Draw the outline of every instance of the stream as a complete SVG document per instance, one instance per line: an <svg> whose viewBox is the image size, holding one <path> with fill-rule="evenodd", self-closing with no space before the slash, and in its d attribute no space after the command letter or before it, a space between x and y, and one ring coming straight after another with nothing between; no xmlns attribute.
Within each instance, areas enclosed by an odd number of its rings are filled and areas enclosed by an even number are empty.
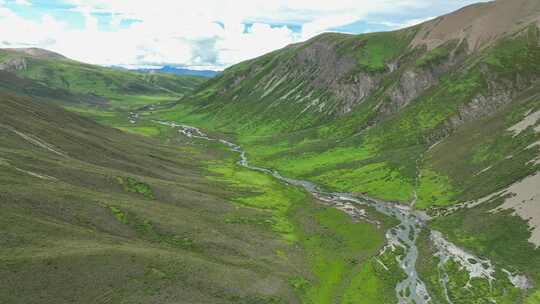
<svg viewBox="0 0 540 304"><path fill-rule="evenodd" d="M424 283L420 278L416 269L416 263L418 256L418 250L416 243L420 231L426 227L426 222L429 218L426 214L403 205L378 200L350 193L325 192L316 185L308 181L288 178L283 176L277 171L250 165L246 153L241 146L222 139L211 138L196 127L171 122L155 121L154 122L174 128L179 128L179 132L186 136L186 137L219 142L227 146L233 151L239 154L240 158L237 163L241 166L270 175L287 184L302 187L317 199L322 202L345 212L355 219L361 219L379 225L376 221L367 218L364 210L357 206L371 206L381 213L394 218L401 223L397 226L390 229L386 232L387 245L382 249L381 254L388 250L393 250L400 246L404 250L404 254L397 258L400 266L406 275L405 279L397 284L395 289L399 304L407 304L411 303L420 304L433 303ZM449 280L443 264L450 259L460 264L461 268L468 272L470 278L479 277L487 280L491 283L494 279L493 275L495 271L494 267L489 260L478 258L468 253L446 240L439 231L431 231L430 238L437 251L435 255L439 257L439 280L448 303L453 304L449 297L447 285ZM515 283L521 278L503 270L508 273L508 279L518 288L522 288Z"/></svg>

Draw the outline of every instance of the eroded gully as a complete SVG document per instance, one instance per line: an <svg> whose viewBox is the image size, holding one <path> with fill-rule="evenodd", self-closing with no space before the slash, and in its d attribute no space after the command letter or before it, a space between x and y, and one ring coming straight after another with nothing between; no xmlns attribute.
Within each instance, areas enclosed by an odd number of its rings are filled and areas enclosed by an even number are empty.
<svg viewBox="0 0 540 304"><path fill-rule="evenodd" d="M270 175L283 182L292 185L302 187L320 201L325 203L345 212L356 219L361 219L376 224L377 222L367 218L364 210L359 206L371 206L381 213L394 218L401 224L386 231L387 244L380 253L382 254L388 250L402 249L404 254L396 258L405 274L406 278L397 284L395 288L399 304L425 304L433 302L424 283L420 278L416 269L416 263L418 256L418 250L416 243L420 231L426 227L427 215L422 212L410 208L406 206L374 199L349 193L325 192L316 185L307 181L288 178L283 176L277 171L250 165L245 151L238 145L223 139L211 138L197 128L191 126L170 122L156 121L154 122L174 128L178 128L180 133L190 138L219 142L227 146L233 151L239 154L240 158L238 165ZM488 260L479 259L467 253L443 238L442 233L435 231L431 231L431 241L435 244L436 254L441 260L439 267L440 284L444 291L448 303L452 303L447 293L448 276L445 271L444 266L445 261L451 259L457 262L468 271L470 277L480 277L492 281L493 279L494 268ZM482 268L470 262L475 259L481 261Z"/></svg>

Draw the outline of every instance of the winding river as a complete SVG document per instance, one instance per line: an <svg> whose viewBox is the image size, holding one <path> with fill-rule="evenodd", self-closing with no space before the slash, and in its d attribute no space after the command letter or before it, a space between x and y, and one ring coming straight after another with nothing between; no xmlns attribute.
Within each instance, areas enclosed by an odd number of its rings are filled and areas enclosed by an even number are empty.
<svg viewBox="0 0 540 304"><path fill-rule="evenodd" d="M424 213L403 205L378 200L349 193L325 192L316 185L308 181L293 179L282 176L279 172L251 165L244 150L238 145L223 139L211 138L196 127L171 122L155 121L154 122L174 128L178 128L181 133L190 138L219 142L227 146L233 151L240 155L238 165L270 175L283 182L292 185L302 187L320 201L333 206L345 212L356 219L362 219L375 224L376 222L365 217L364 210L357 207L362 205L374 207L378 212L397 219L400 224L386 232L387 244L382 252L400 247L404 250L404 254L398 258L399 264L406 275L405 279L397 284L395 288L399 304L425 304L433 302L424 283L420 278L416 269L416 263L418 256L418 250L416 243L420 231L425 228L428 216ZM452 304L447 290L448 277L444 268L444 263L451 259L459 263L463 269L467 270L470 278L477 277L484 278L491 283L495 270L490 261L477 258L444 239L441 233L436 231L431 231L430 237L437 250L436 256L440 258L439 271L440 283L445 294L447 302ZM517 277L508 273L508 277L511 282ZM476 260L482 263L472 262Z"/></svg>

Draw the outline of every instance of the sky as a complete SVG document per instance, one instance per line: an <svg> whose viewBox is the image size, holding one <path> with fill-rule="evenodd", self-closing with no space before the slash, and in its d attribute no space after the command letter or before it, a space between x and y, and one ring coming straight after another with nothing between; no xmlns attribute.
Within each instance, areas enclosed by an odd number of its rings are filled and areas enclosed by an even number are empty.
<svg viewBox="0 0 540 304"><path fill-rule="evenodd" d="M122 66L131 68L169 65L197 69L221 70L236 63L259 56L292 43L301 42L323 32L339 32L357 34L369 32L394 30L415 24L479 1L475 0L193 0L0 0L0 48L23 47L37 47L52 50L73 59L93 64Z"/></svg>

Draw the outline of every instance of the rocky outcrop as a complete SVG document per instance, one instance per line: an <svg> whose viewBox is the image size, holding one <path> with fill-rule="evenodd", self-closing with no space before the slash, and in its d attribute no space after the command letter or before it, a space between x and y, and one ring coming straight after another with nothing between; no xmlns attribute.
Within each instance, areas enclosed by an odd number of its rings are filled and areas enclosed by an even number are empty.
<svg viewBox="0 0 540 304"><path fill-rule="evenodd" d="M513 98L511 91L502 90L492 93L486 96L482 95L478 95L475 97L468 103L458 108L457 113L448 120L447 125L448 128L454 129L466 123L495 112L502 106L511 102Z"/></svg>
<svg viewBox="0 0 540 304"><path fill-rule="evenodd" d="M6 51L19 54L20 55L24 55L35 58L40 59L67 59L66 57L58 53L43 49L37 48L6 48L8 49L3 49Z"/></svg>
<svg viewBox="0 0 540 304"><path fill-rule="evenodd" d="M301 114L307 111L321 111L326 104L332 104L325 113L331 116L341 116L351 112L356 105L368 98L379 85L384 76L389 73L367 73L359 70L357 60L352 54L339 54L339 40L333 39L332 35L322 36L300 47L295 46L298 50L294 55L286 59L276 58L267 64L277 65L267 74L262 76L250 96L257 94L267 99L306 103L305 107ZM254 75L256 71L252 70L247 75L237 76L233 82L236 85L241 85L241 81L248 79ZM318 90L324 91L326 96L312 97L313 93ZM321 107L313 106L314 102ZM292 88L291 83L295 84Z"/></svg>
<svg viewBox="0 0 540 304"><path fill-rule="evenodd" d="M238 65L228 70L214 82L212 90L202 90L200 95L205 105L214 102L214 109L222 104L238 104L253 111L257 118L266 119L280 114L280 118L295 119L304 114L306 126L313 126L325 121L342 117L362 108L366 118L359 122L359 129L374 126L401 111L412 103L417 101L431 89L439 85L441 77L450 75L475 63L467 60L474 57L480 59L479 52L492 41L515 34L517 29L523 29L540 8L536 0L519 0L519 7L514 7L511 0L498 0L494 2L472 6L389 36L382 33L357 36L333 33L322 34L308 41L296 44ZM476 97L460 109L447 123L445 132L458 125L484 115L483 111L490 112L507 103L512 96L502 94L490 88L489 93ZM387 47L396 47L401 51L394 54L375 54ZM485 28L485 33L477 30L494 22L494 29ZM504 13L506 7L510 16L511 26ZM502 26L496 22L496 16L500 16ZM505 26L509 30L500 32ZM361 107L368 100L366 108ZM489 80L489 74L484 77Z"/></svg>
<svg viewBox="0 0 540 304"><path fill-rule="evenodd" d="M387 116L397 112L408 105L412 101L418 97L428 89L438 83L438 78L435 74L428 70L416 69L407 70L400 75L399 79L396 83L386 94L388 102L384 103L380 110L380 114Z"/></svg>
<svg viewBox="0 0 540 304"><path fill-rule="evenodd" d="M306 76L313 71L313 78L310 83L315 89L322 89L335 86L341 78L354 70L357 65L355 58L349 55L339 57L337 53L338 47L337 42L327 39L321 39L308 46L298 52L296 56L291 59L291 65L301 67L300 75Z"/></svg>
<svg viewBox="0 0 540 304"><path fill-rule="evenodd" d="M0 64L0 70L2 71L15 72L28 69L27 68L27 60L24 58L13 58L1 63Z"/></svg>
<svg viewBox="0 0 540 304"><path fill-rule="evenodd" d="M444 124L429 135L424 139L428 144L432 144L450 135L454 130L467 123L494 114L502 107L511 103L516 100L520 93L526 90L536 83L539 79L530 79L528 82L518 78L514 83L498 83L494 81L489 81L488 90L484 93L480 93L475 96L468 102L458 107L456 113L449 118Z"/></svg>
<svg viewBox="0 0 540 304"><path fill-rule="evenodd" d="M351 83L343 83L337 84L332 87L332 90L338 99L341 100L337 115L344 115L352 111L355 106L363 101L371 95L372 93L379 85L384 76L381 74L357 73L352 79Z"/></svg>
<svg viewBox="0 0 540 304"><path fill-rule="evenodd" d="M439 83L439 78L455 68L460 66L466 59L466 55L460 45L456 43L446 59L440 61L435 64L431 64L426 66L420 66L408 67L400 74L399 78L395 83L385 94L387 101L380 107L379 115L386 116L396 113L408 105L414 100Z"/></svg>

